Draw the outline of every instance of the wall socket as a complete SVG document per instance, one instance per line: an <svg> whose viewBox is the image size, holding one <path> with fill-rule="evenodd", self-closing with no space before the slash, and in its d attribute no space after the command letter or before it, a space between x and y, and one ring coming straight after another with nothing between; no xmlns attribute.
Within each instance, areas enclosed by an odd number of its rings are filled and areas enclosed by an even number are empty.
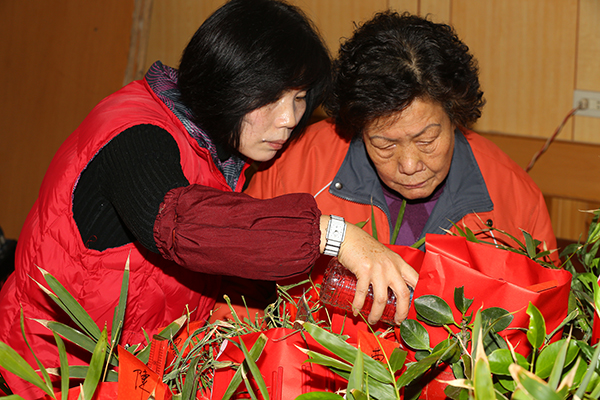
<svg viewBox="0 0 600 400"><path fill-rule="evenodd" d="M574 93L573 103L573 107L576 108L581 105L582 108L577 111L575 115L593 117L600 118L600 92L593 91L575 90Z"/></svg>

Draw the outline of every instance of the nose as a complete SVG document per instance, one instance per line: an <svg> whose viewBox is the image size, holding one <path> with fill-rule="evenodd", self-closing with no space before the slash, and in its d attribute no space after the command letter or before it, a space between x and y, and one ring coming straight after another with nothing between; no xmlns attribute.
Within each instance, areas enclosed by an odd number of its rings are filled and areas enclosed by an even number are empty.
<svg viewBox="0 0 600 400"><path fill-rule="evenodd" d="M303 114L303 110L301 110L294 98L289 96L285 96L281 99L277 109L277 114L275 120L275 126L278 128L286 128L291 129L295 128L301 118Z"/></svg>
<svg viewBox="0 0 600 400"><path fill-rule="evenodd" d="M398 150L397 163L398 167L398 171L402 174L410 176L423 170L424 165L417 150L413 149L409 147L409 148L403 147L405 148L400 147Z"/></svg>

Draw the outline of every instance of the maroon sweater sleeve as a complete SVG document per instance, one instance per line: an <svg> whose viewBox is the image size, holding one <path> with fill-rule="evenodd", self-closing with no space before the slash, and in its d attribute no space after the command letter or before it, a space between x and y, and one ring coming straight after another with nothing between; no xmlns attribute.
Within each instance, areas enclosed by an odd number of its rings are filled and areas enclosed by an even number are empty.
<svg viewBox="0 0 600 400"><path fill-rule="evenodd" d="M170 190L164 198L154 225L154 237L160 252L163 256L186 268L204 273L237 276L250 279L277 280L306 272L319 256L320 234L320 212L313 197L308 194L290 194L266 200L255 199L243 193L227 192L200 185L191 185Z"/></svg>

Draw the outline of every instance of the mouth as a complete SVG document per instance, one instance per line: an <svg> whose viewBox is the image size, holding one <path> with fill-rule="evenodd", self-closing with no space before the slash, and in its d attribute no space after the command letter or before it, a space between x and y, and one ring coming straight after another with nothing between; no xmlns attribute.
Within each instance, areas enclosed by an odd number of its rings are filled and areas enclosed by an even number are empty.
<svg viewBox="0 0 600 400"><path fill-rule="evenodd" d="M274 141L267 141L267 143L271 148L275 150L279 150L283 147L286 142L286 140L276 140Z"/></svg>
<svg viewBox="0 0 600 400"><path fill-rule="evenodd" d="M406 189L418 189L423 187L426 185L427 181L423 181L423 182L416 184L401 184L400 186L404 187Z"/></svg>

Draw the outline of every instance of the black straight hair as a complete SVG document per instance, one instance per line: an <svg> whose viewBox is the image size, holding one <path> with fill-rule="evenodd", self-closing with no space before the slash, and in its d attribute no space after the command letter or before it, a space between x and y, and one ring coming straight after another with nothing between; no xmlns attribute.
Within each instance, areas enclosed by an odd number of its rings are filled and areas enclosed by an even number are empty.
<svg viewBox="0 0 600 400"><path fill-rule="evenodd" d="M307 124L313 111L320 104L331 81L331 62L328 50L313 24L300 9L281 0L232 0L223 5L200 26L183 52L178 73L178 84L183 102L192 112L194 122L209 135L216 144L235 151L239 148L242 122L245 114L276 101L289 89L307 89L305 113L292 133L292 137L296 136Z"/></svg>

